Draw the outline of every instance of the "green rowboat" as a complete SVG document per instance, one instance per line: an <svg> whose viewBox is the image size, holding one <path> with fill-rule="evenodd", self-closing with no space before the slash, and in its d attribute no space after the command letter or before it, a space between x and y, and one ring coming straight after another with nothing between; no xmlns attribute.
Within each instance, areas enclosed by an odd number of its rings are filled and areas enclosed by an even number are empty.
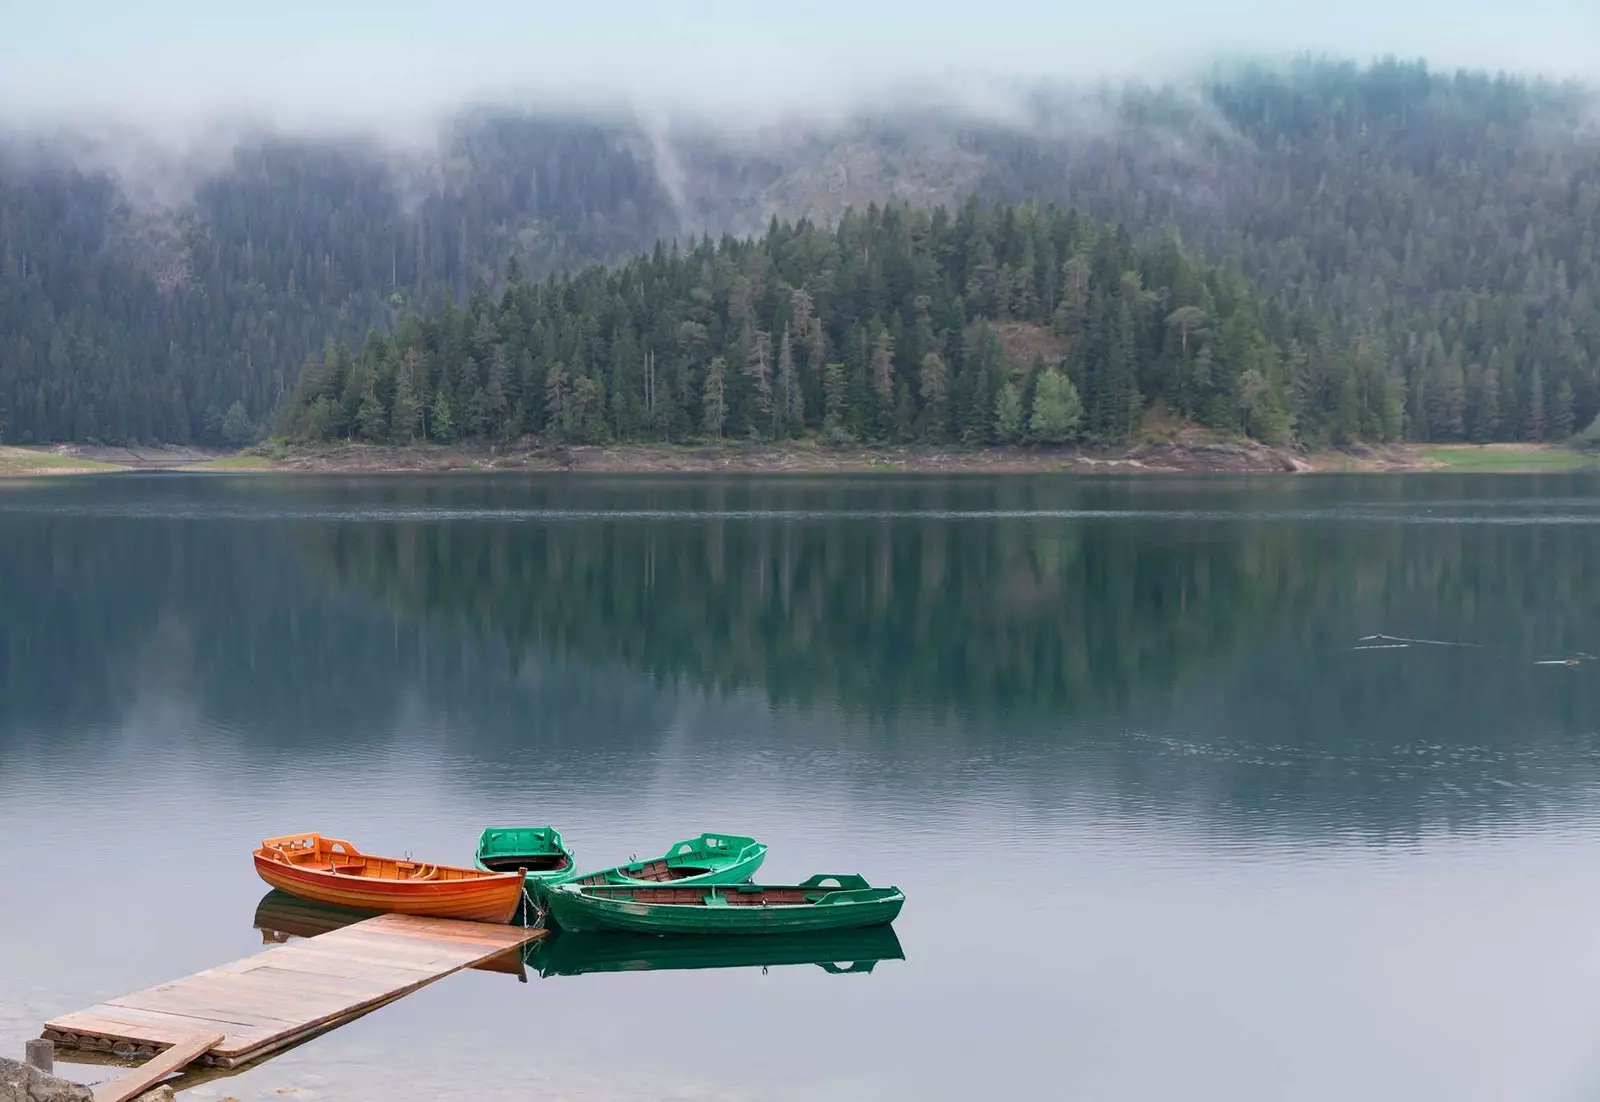
<svg viewBox="0 0 1600 1102"><path fill-rule="evenodd" d="M886 925L894 921L903 906L904 896L896 887L873 888L859 875L816 875L798 885L750 885L616 884L582 885L574 883L550 886L547 895L550 917L566 932L609 930L661 934L769 934L809 932Z"/></svg>
<svg viewBox="0 0 1600 1102"><path fill-rule="evenodd" d="M868 974L879 961L904 959L903 951L891 925L867 928L747 937L706 938L691 935L661 936L616 932L559 933L527 944L522 953L527 966L546 978L612 972L815 965L832 974Z"/></svg>
<svg viewBox="0 0 1600 1102"><path fill-rule="evenodd" d="M570 881L578 876L573 853L564 843L560 833L552 827L490 827L482 832L478 841L474 861L476 868L498 872L513 872L520 868L526 870L525 882L528 887Z"/></svg>
<svg viewBox="0 0 1600 1102"><path fill-rule="evenodd" d="M635 861L560 881L545 883L572 883L583 886L650 884L696 885L705 884L737 884L749 881L764 859L769 847L751 837L724 834L705 833L695 838L676 842L660 857L645 861Z"/></svg>

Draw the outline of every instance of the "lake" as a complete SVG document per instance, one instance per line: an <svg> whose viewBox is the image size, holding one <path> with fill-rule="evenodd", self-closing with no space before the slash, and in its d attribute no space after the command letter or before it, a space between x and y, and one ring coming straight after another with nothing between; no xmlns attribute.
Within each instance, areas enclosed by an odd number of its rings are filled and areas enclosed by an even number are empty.
<svg viewBox="0 0 1600 1102"><path fill-rule="evenodd" d="M0 482L0 1054L15 1056L47 1017L259 951L262 896L248 853L265 836L318 828L369 849L465 863L486 824L558 825L584 865L608 865L709 829L755 834L772 846L761 881L852 871L907 892L893 947L868 969L801 964L544 975L459 974L263 1064L183 1093L186 1099L971 1099L1581 1099L1600 1093L1600 667L1600 478L1576 475L1217 478L750 478L115 476ZM87 1082L109 1072L66 1065Z"/></svg>

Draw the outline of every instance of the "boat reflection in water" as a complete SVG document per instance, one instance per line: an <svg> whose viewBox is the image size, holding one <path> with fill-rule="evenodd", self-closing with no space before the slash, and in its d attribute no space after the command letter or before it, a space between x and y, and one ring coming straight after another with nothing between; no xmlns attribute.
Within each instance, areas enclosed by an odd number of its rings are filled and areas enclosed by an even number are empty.
<svg viewBox="0 0 1600 1102"><path fill-rule="evenodd" d="M273 889L263 896L256 909L253 925L261 933L263 944L285 943L294 937L307 938L330 932L375 916L380 913L307 900ZM513 949L468 967L474 970L496 972L518 976L525 983L526 977L520 949Z"/></svg>
<svg viewBox="0 0 1600 1102"><path fill-rule="evenodd" d="M833 974L869 973L879 961L905 959L898 938L890 925L869 928L816 932L809 934L708 937L701 935L651 935L614 932L558 932L555 936L523 947L526 964L544 977L577 975L600 972L675 970L814 964Z"/></svg>
<svg viewBox="0 0 1600 1102"><path fill-rule="evenodd" d="M707 937L703 935L658 936L612 932L558 933L473 967L522 976L524 963L542 977L569 976L603 972L681 970L813 964L832 974L869 974L880 960L904 960L904 953L892 926L787 935ZM375 913L303 900L275 889L261 898L253 920L265 944L286 942L292 937L313 937L372 917Z"/></svg>

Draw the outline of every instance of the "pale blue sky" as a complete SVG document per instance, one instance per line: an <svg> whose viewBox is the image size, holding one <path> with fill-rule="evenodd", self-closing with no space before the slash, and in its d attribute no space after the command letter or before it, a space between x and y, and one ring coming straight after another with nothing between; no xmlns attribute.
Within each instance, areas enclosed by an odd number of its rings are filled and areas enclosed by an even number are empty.
<svg viewBox="0 0 1600 1102"><path fill-rule="evenodd" d="M1389 51L1434 62L1585 76L1600 75L1600 0L1351 0L1306 4L1251 0L1147 0L1139 5L1071 0L808 0L804 3L616 0L584 4L502 0L274 0L248 4L223 0L0 0L0 111L23 116L113 113L152 120L201 118L218 112L262 111L296 123L379 121L447 108L470 96L605 99L759 113L799 104L836 104L895 81L944 81L952 71L1019 77L1176 76L1220 55L1322 52L1364 60Z"/></svg>

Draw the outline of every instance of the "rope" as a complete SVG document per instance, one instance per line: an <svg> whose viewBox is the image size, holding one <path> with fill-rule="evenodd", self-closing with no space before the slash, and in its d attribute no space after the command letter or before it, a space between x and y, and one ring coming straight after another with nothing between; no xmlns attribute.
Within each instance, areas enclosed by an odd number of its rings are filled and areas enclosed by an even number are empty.
<svg viewBox="0 0 1600 1102"><path fill-rule="evenodd" d="M525 878L521 893L524 905L520 910L523 928L542 928L547 914L546 910L538 906L535 900L529 893ZM528 917L530 913L534 916L534 921L530 924Z"/></svg>

